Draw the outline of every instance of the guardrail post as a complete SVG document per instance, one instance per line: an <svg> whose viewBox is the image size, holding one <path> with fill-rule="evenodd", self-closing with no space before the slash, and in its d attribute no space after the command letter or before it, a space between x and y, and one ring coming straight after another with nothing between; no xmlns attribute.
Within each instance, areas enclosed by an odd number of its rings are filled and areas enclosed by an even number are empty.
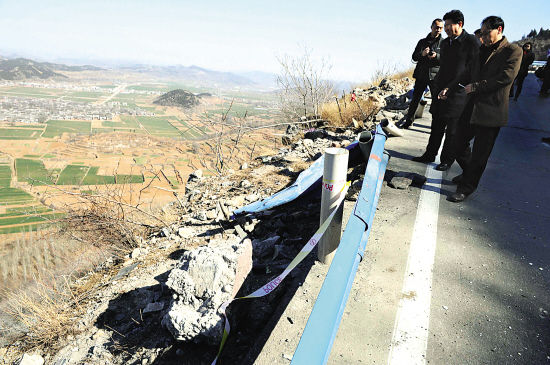
<svg viewBox="0 0 550 365"><path fill-rule="evenodd" d="M343 211L343 204L338 208L337 201L346 182L349 151L343 148L327 148L325 151L324 166L324 171L322 183L321 211L320 216L320 223L321 225L334 209L338 210L318 245L318 260L325 264L330 264L340 241Z"/></svg>
<svg viewBox="0 0 550 365"><path fill-rule="evenodd" d="M382 130L382 126L378 124L376 131L369 160L366 169L361 191L346 226L341 241L345 243L336 251L335 256L324 281L297 348L292 359L291 365L317 365L326 364L340 323L359 263L363 255L371 229L386 168L389 158L384 152L384 145L387 137Z"/></svg>

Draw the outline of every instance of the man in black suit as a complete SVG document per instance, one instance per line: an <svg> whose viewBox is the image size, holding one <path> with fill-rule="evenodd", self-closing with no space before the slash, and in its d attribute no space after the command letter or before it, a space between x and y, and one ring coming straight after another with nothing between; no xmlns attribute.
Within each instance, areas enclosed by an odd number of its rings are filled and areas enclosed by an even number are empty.
<svg viewBox="0 0 550 365"><path fill-rule="evenodd" d="M433 20L431 27L431 31L426 37L419 40L412 55L413 61L417 62L413 75L415 82L413 94L404 123L399 127L406 129L412 125L415 113L419 103L425 90L429 86L431 95L436 95L433 84L433 81L439 69L440 46L443 39L441 35L443 28L443 20L438 18Z"/></svg>
<svg viewBox="0 0 550 365"><path fill-rule="evenodd" d="M469 156L455 156L457 148L454 146L460 117L466 104L467 98L464 88L460 82L471 67L471 63L476 62L479 56L479 49L480 45L477 39L463 29L464 17L460 10L452 10L444 15L444 29L448 36L441 44L440 69L434 80L435 87L439 92L437 98L433 98L431 110L433 117L429 142L423 155L413 158L413 161L428 163L434 161L442 141L444 135L446 135L441 156L441 163L436 166L437 170L444 171L448 169L456 159L463 168L466 164Z"/></svg>

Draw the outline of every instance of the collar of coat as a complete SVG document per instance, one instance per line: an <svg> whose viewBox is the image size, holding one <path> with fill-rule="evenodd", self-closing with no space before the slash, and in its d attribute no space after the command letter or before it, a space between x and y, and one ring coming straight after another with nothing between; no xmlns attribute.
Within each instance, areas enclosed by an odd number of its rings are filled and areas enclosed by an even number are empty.
<svg viewBox="0 0 550 365"><path fill-rule="evenodd" d="M454 42L456 41L461 42L465 39L467 34L468 34L466 30L464 28L462 32L460 35L453 39L450 37L448 37L450 42Z"/></svg>
<svg viewBox="0 0 550 365"><path fill-rule="evenodd" d="M481 46L486 48L489 49L490 53L486 61L485 62L486 65L492 57L497 53L499 53L502 49L508 45L508 41L504 35L501 40L496 43L495 44L488 47L484 46L485 45Z"/></svg>

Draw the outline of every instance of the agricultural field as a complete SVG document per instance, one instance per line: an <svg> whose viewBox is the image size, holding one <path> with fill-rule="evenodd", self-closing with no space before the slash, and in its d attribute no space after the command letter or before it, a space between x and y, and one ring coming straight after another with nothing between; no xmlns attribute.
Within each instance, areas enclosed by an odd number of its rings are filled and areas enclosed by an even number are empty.
<svg viewBox="0 0 550 365"><path fill-rule="evenodd" d="M11 169L9 165L7 164L0 164L0 188L9 188L11 183Z"/></svg>
<svg viewBox="0 0 550 365"><path fill-rule="evenodd" d="M153 117L139 116L136 117L138 121L145 129L150 134L155 136L164 137L180 137L181 135L180 131L170 123L168 119L164 117Z"/></svg>
<svg viewBox="0 0 550 365"><path fill-rule="evenodd" d="M78 165L68 165L60 174L57 180L56 185L80 185L83 179L86 175L90 167Z"/></svg>
<svg viewBox="0 0 550 365"><path fill-rule="evenodd" d="M17 158L15 161L16 172L17 176L17 181L21 182L25 182L31 185L36 186L47 184L52 184L56 181L55 171L50 170L50 171L46 169L43 162L39 160L23 158Z"/></svg>
<svg viewBox="0 0 550 365"><path fill-rule="evenodd" d="M40 137L43 133L43 129L18 128L0 128L0 139L13 140L23 140L36 139Z"/></svg>
<svg viewBox="0 0 550 365"><path fill-rule="evenodd" d="M51 138L60 136L64 133L89 134L91 131L91 122L87 121L80 121L58 120L48 120L46 129L41 137L47 138Z"/></svg>
<svg viewBox="0 0 550 365"><path fill-rule="evenodd" d="M47 207L37 204L34 197L23 190L10 187L11 177L11 170L9 165L5 164L0 164L0 234L13 233L38 229L42 225L48 221L48 219L53 219L53 211Z"/></svg>

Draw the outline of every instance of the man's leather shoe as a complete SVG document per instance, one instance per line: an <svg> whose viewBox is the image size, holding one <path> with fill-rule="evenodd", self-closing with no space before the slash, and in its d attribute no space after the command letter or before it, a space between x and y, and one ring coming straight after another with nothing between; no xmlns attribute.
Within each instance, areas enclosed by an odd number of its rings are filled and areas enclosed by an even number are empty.
<svg viewBox="0 0 550 365"><path fill-rule="evenodd" d="M550 137L543 137L542 139L541 137L541 141L545 143L549 143L550 145Z"/></svg>
<svg viewBox="0 0 550 365"><path fill-rule="evenodd" d="M435 167L436 170L441 171L445 171L449 169L451 165L446 163L441 163Z"/></svg>
<svg viewBox="0 0 550 365"><path fill-rule="evenodd" d="M397 127L399 128L402 129L408 129L412 124L413 123L412 120L408 119L404 119L406 120L401 124Z"/></svg>
<svg viewBox="0 0 550 365"><path fill-rule="evenodd" d="M412 161L426 163L434 162L435 161L435 157L432 157L425 154L422 155L417 157L413 157L412 160Z"/></svg>
<svg viewBox="0 0 550 365"><path fill-rule="evenodd" d="M456 192L449 196L448 196L447 200L453 202L461 202L465 200L467 196L466 194Z"/></svg>
<svg viewBox="0 0 550 365"><path fill-rule="evenodd" d="M456 184L462 183L461 182L463 179L463 175L461 174L459 175L454 177L451 181Z"/></svg>

